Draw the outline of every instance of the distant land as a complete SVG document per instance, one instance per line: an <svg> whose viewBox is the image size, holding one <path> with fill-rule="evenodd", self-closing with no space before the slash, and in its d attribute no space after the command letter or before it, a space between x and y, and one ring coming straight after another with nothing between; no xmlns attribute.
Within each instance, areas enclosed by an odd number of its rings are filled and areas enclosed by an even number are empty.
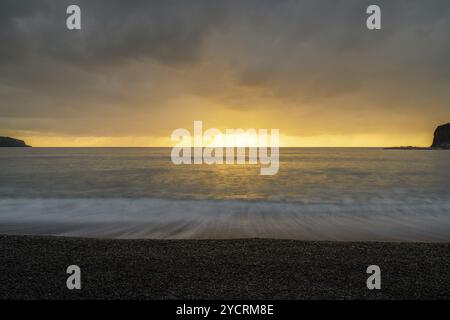
<svg viewBox="0 0 450 320"><path fill-rule="evenodd" d="M388 150L429 150L442 149L440 148L422 147L410 146L400 146L398 147L387 147L383 149Z"/></svg>
<svg viewBox="0 0 450 320"><path fill-rule="evenodd" d="M449 123L438 126L435 130L432 145L429 147L406 146L388 147L383 149L390 150L450 150L450 123ZM9 137L0 137L0 147L32 147L25 143L25 141Z"/></svg>
<svg viewBox="0 0 450 320"><path fill-rule="evenodd" d="M433 142L431 147L422 147L408 146L392 147L384 148L390 150L435 150L450 149L450 123L446 123L448 124L441 125L436 128L434 134Z"/></svg>
<svg viewBox="0 0 450 320"><path fill-rule="evenodd" d="M0 147L32 147L28 145L22 140L20 140L9 137L0 137Z"/></svg>
<svg viewBox="0 0 450 320"><path fill-rule="evenodd" d="M431 148L437 148L450 149L450 123L448 123L437 127L434 133L434 137L433 142Z"/></svg>

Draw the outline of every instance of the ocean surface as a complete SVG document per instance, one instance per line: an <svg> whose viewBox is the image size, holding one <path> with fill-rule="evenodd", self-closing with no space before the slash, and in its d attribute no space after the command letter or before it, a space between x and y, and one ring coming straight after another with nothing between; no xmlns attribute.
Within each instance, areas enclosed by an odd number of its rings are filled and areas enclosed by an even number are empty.
<svg viewBox="0 0 450 320"><path fill-rule="evenodd" d="M45 234L67 236L124 238L252 238L257 237L311 240L404 241L450 241L450 151L402 150L387 150L371 148L285 148L280 150L280 171L275 176L260 176L260 165L173 165L170 159L170 148L0 148L0 234Z"/></svg>

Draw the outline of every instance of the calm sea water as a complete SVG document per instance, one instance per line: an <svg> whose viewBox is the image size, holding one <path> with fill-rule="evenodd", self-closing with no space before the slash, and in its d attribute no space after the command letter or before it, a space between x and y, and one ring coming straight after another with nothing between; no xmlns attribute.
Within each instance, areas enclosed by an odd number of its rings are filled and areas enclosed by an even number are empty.
<svg viewBox="0 0 450 320"><path fill-rule="evenodd" d="M0 233L15 234L47 234L71 236L133 238L227 238L264 237L315 240L450 241L450 151L403 151L399 150L328 148L287 148L281 150L279 174L272 176L260 176L260 165L173 165L170 159L170 148L2 148L0 152Z"/></svg>

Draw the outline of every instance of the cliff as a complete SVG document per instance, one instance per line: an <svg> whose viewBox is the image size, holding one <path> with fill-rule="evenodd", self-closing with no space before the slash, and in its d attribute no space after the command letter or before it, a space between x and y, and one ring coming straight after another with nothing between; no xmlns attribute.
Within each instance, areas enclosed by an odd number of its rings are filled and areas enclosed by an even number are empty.
<svg viewBox="0 0 450 320"><path fill-rule="evenodd" d="M437 148L450 149L450 123L448 123L437 127L434 133L434 137L433 142L431 147L433 148Z"/></svg>
<svg viewBox="0 0 450 320"><path fill-rule="evenodd" d="M26 144L24 141L8 137L0 137L0 147L31 147L27 145Z"/></svg>

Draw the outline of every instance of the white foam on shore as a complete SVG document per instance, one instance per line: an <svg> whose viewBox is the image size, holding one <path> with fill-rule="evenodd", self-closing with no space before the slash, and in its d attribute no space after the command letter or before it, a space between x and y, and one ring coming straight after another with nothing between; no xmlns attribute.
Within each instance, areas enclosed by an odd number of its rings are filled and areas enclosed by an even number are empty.
<svg viewBox="0 0 450 320"><path fill-rule="evenodd" d="M112 199L0 199L0 234L38 234L87 237L177 239L212 238L216 239L231 238L270 238L312 240L396 241L418 241L443 242L450 241L450 201L438 200L403 203L386 199L363 204L346 201L339 203L311 203L223 200L187 200L110 198Z"/></svg>

